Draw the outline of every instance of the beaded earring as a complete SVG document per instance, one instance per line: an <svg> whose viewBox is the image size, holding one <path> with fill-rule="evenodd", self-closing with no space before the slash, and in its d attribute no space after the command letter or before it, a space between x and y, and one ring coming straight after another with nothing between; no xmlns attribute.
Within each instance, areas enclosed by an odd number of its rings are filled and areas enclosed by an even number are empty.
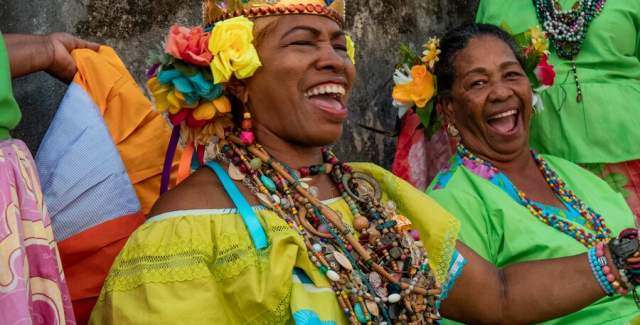
<svg viewBox="0 0 640 325"><path fill-rule="evenodd" d="M248 93L246 91L242 101L244 109L243 113L243 117L241 125L240 139L244 145L252 145L255 141L255 136L252 129L253 128L252 121L252 116L248 108Z"/></svg>
<svg viewBox="0 0 640 325"><path fill-rule="evenodd" d="M456 137L459 136L459 131L455 126L455 125L450 123L447 127L448 134L452 137Z"/></svg>

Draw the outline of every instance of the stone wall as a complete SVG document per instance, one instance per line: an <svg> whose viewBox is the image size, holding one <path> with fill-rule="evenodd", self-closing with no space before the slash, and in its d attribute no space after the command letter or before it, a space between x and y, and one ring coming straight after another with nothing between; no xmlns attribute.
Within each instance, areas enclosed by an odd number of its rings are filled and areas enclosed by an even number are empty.
<svg viewBox="0 0 640 325"><path fill-rule="evenodd" d="M478 0L351 0L347 6L347 26L357 45L358 82L350 106L352 112L337 150L342 159L354 161L370 161L389 166L393 157L396 127L396 112L391 106L390 94L392 85L392 74L397 55L396 49L401 42L418 45L424 42L427 36L441 33L448 28L472 19ZM0 28L1 32L40 33L63 31L73 33L88 39L104 43L115 48L134 76L141 82L148 50L157 46L161 41L168 27L175 22L186 25L197 25L201 19L199 0L34 0L30 1L0 0ZM14 80L14 93L23 110L24 119L13 135L26 141L31 149L35 152L65 90L65 85L43 73Z"/></svg>

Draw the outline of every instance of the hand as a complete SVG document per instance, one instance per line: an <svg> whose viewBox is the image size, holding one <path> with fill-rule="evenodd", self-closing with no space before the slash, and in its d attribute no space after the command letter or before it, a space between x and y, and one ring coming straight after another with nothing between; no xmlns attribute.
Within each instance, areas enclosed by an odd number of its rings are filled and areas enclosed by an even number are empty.
<svg viewBox="0 0 640 325"><path fill-rule="evenodd" d="M73 49L87 48L93 50L98 50L99 45L95 43L83 40L66 33L55 33L46 35L3 34L8 53L11 66L11 77L15 78L39 71L46 71L53 76L66 83L71 82L77 70L75 63L70 53Z"/></svg>
<svg viewBox="0 0 640 325"><path fill-rule="evenodd" d="M46 69L48 73L62 81L68 83L72 81L77 69L74 61L70 53L75 49L80 49L87 48L96 51L99 49L99 44L83 40L67 33L53 33L45 36L49 49L50 63Z"/></svg>

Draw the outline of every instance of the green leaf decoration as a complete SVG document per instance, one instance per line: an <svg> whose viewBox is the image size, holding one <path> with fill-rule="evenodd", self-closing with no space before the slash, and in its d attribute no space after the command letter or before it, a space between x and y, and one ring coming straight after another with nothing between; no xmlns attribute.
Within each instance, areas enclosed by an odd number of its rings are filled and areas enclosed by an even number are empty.
<svg viewBox="0 0 640 325"><path fill-rule="evenodd" d="M603 176L604 168L605 164L601 163L589 163L585 164L581 164L582 167L591 172L597 176L602 178Z"/></svg>
<svg viewBox="0 0 640 325"><path fill-rule="evenodd" d="M198 71L198 68L194 66L180 61L176 61L174 64L175 69L179 71L182 74L186 76L191 76L195 75Z"/></svg>
<svg viewBox="0 0 640 325"><path fill-rule="evenodd" d="M413 65L421 63L421 59L419 55L408 45L404 43L403 42L400 46L399 51L400 60L399 67L406 65L411 68Z"/></svg>
<svg viewBox="0 0 640 325"><path fill-rule="evenodd" d="M629 182L627 177L623 174L619 173L610 173L603 178L609 185L611 188L618 192L619 192L625 196L625 199L627 195L628 197L628 193L625 187L628 183Z"/></svg>
<svg viewBox="0 0 640 325"><path fill-rule="evenodd" d="M433 109L434 105L433 104L434 100L430 100L423 108L416 107L416 112L417 114L420 118L422 125L426 128L428 128L430 124L431 120L431 113Z"/></svg>

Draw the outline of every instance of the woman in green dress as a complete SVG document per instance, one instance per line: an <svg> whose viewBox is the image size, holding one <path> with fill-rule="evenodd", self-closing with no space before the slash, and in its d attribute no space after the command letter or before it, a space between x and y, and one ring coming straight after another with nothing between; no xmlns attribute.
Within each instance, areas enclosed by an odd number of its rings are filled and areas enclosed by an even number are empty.
<svg viewBox="0 0 640 325"><path fill-rule="evenodd" d="M620 0L544 0L522 1L481 0L476 18L477 22L498 25L506 24L516 34L538 25L549 34L551 41L549 62L554 65L557 73L555 85L541 93L544 110L533 115L529 142L533 148L544 154L549 154L566 159L586 167L605 179L617 191L623 193L634 214L640 217L640 146L636 145L640 137L640 112L637 107L640 100L640 2ZM571 31L561 28L572 23L576 27Z"/></svg>
<svg viewBox="0 0 640 325"><path fill-rule="evenodd" d="M443 315L471 323L528 323L553 318L579 309L604 296L586 254L548 261L524 263L498 269L456 240L459 222L427 196L376 165L341 163L326 147L339 139L348 112L347 101L355 79L354 48L342 27L344 2L340 0L269 0L229 1L209 0L204 5L208 28L173 28L148 82L159 109L166 109L178 135L182 134L188 164L194 151L197 164L203 165L155 204L150 219L131 236L112 267L91 318L91 324L430 324ZM601 270L605 262L617 273L612 257L625 255L600 245L598 266Z"/></svg>
<svg viewBox="0 0 640 325"><path fill-rule="evenodd" d="M440 104L448 121L459 131L460 143L449 167L438 175L428 190L428 194L461 221L460 240L496 267L508 267L516 263L564 257L586 252L608 232L616 233L634 225L634 217L622 196L594 174L564 159L531 151L528 144L532 106L532 92L530 83L519 62L519 49L509 35L492 25L468 25L448 34L441 42L441 59L436 66ZM552 320L548 324L622 324L633 318L638 312L631 297L610 295L575 313ZM557 275L549 273L541 276L553 277Z"/></svg>

